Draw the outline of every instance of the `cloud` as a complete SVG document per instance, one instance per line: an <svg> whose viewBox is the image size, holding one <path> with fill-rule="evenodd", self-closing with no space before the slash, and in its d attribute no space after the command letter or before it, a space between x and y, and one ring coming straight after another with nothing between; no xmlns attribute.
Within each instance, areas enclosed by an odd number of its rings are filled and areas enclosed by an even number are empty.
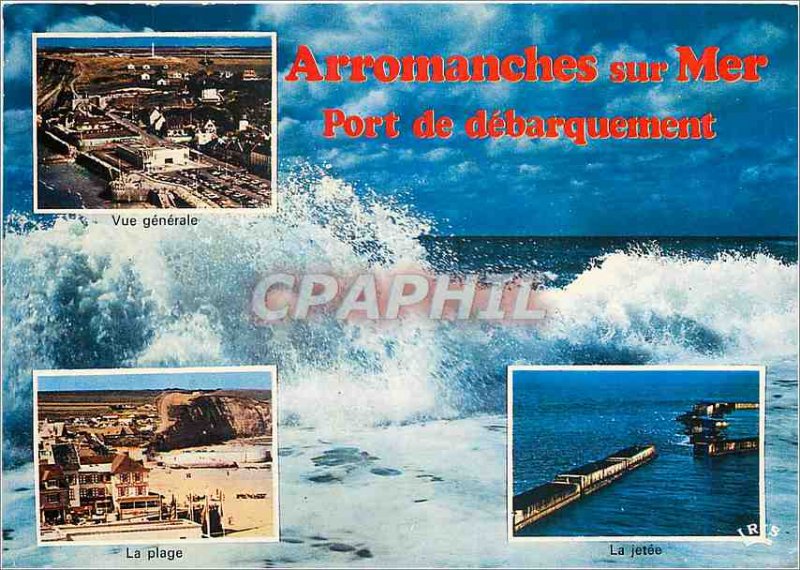
<svg viewBox="0 0 800 570"><path fill-rule="evenodd" d="M314 22L313 7L296 7L296 12L268 10L266 6L256 10L251 19L252 26L263 27L279 21L275 18L293 19L290 31L294 40L302 37L302 42L313 47L314 53L337 52L388 52L416 41L436 38L439 50L448 53L456 53L473 49L481 42L485 41L502 11L493 6L481 5L436 6L419 4L411 13L405 6L349 4L330 8L326 13L326 19ZM417 34L410 34L408 30L415 30Z"/></svg>
<svg viewBox="0 0 800 570"><path fill-rule="evenodd" d="M432 162L439 162L447 159L451 157L456 154L454 150L446 147L441 147L434 149L427 152L422 155L422 159Z"/></svg>
<svg viewBox="0 0 800 570"><path fill-rule="evenodd" d="M464 161L450 167L448 170L449 178L453 180L457 180L465 178L469 176L478 174L480 170L474 162L470 161Z"/></svg>
<svg viewBox="0 0 800 570"><path fill-rule="evenodd" d="M417 154L412 149L408 148L401 148L393 150L393 154L398 160L405 161L415 160L417 158Z"/></svg>
<svg viewBox="0 0 800 570"><path fill-rule="evenodd" d="M17 135L23 133L29 133L32 122L32 112L28 109L6 109L3 114L4 132L4 136L13 135Z"/></svg>
<svg viewBox="0 0 800 570"><path fill-rule="evenodd" d="M610 114L629 114L642 115L649 114L663 116L678 113L679 105L683 98L680 88L672 89L663 85L647 85L637 86L640 90L632 94L614 98L606 104L606 112Z"/></svg>
<svg viewBox="0 0 800 570"><path fill-rule="evenodd" d="M255 7L254 13L250 20L251 27L256 28L270 28L277 24L281 24L292 19L296 12L296 6L285 4L273 4L269 5L260 5Z"/></svg>
<svg viewBox="0 0 800 570"><path fill-rule="evenodd" d="M338 168L345 170L360 166L365 163L381 161L387 158L389 154L388 150L384 147L380 147L377 151L373 147L362 144L357 151L349 150L338 148L334 148L323 151L320 155L322 160Z"/></svg>
<svg viewBox="0 0 800 570"><path fill-rule="evenodd" d="M32 68L31 55L31 37L29 33L18 32L7 35L4 49L4 74L8 79L13 80L25 77ZM58 33L77 32L96 33L111 32L128 32L135 31L124 25L117 24L97 16L82 16L48 26L45 31ZM32 13L28 21L35 25L41 18L41 14ZM152 28L146 27L138 31L145 32L153 32Z"/></svg>
<svg viewBox="0 0 800 570"><path fill-rule="evenodd" d="M314 53L329 52L334 52L349 49L357 49L361 50L370 49L365 44L368 37L360 34L354 29L349 30L327 29L316 29L303 35L305 41L308 45L313 46Z"/></svg>
<svg viewBox="0 0 800 570"><path fill-rule="evenodd" d="M740 174L740 183L747 185L753 185L769 183L774 183L780 181L791 181L797 177L797 167L793 165L762 164L764 165L755 165L743 168Z"/></svg>
<svg viewBox="0 0 800 570"><path fill-rule="evenodd" d="M97 16L83 16L48 27L48 31L53 32L129 32L134 30L124 25L119 25ZM146 32L152 32L152 28L144 28L139 31Z"/></svg>
<svg viewBox="0 0 800 570"><path fill-rule="evenodd" d="M487 146L486 151L489 156L496 157L504 156L529 152L533 150L534 144L531 138L525 137L515 139L508 137L490 139Z"/></svg>
<svg viewBox="0 0 800 570"><path fill-rule="evenodd" d="M288 134L297 128L301 125L300 121L290 117L283 117L279 120L278 127L279 135L283 136Z"/></svg>
<svg viewBox="0 0 800 570"><path fill-rule="evenodd" d="M750 50L769 50L774 49L786 43L789 38L789 34L784 30L769 22L751 21L745 23L734 37L734 42L740 46L745 46Z"/></svg>
<svg viewBox="0 0 800 570"><path fill-rule="evenodd" d="M30 42L24 38L22 34L13 34L7 37L4 49L4 76L10 79L16 79L21 77L28 73L31 69L30 51L31 49Z"/></svg>
<svg viewBox="0 0 800 570"><path fill-rule="evenodd" d="M722 24L710 30L706 35L706 45L719 45L724 52L730 52L745 51L749 53L759 50L773 51L783 46L790 40L789 33L770 22L753 19L749 19L733 25L729 24Z"/></svg>
<svg viewBox="0 0 800 570"><path fill-rule="evenodd" d="M523 164L518 165L518 170L520 174L530 177L538 175L542 171L543 167L539 165Z"/></svg>
<svg viewBox="0 0 800 570"><path fill-rule="evenodd" d="M386 113L390 109L388 108L392 101L392 96L387 90L379 88L371 90L364 95L347 101L341 108L347 113L363 115L378 114Z"/></svg>
<svg viewBox="0 0 800 570"><path fill-rule="evenodd" d="M449 46L450 50L463 52L473 50L479 45L485 45L491 38L489 32L499 28L498 21L503 13L497 6L482 4L461 4L448 6L446 11L437 10L439 16L432 19L433 14L427 14L427 18L437 26L444 28L442 36L452 38Z"/></svg>
<svg viewBox="0 0 800 570"><path fill-rule="evenodd" d="M628 62L637 61L649 61L647 53L634 47L627 43L621 43L611 49L602 43L597 43L588 52L598 57L598 67L602 74L607 72L608 67L611 62L620 61Z"/></svg>
<svg viewBox="0 0 800 570"><path fill-rule="evenodd" d="M376 6L368 6L353 4L349 4L344 6L346 17L347 27L355 30L364 37L370 38L374 38L382 32L393 28L392 23L385 18L386 11Z"/></svg>
<svg viewBox="0 0 800 570"><path fill-rule="evenodd" d="M286 81L285 78L288 72L288 68L279 74L280 94L280 103L281 107L304 106L308 106L311 101L321 101L330 96L331 90L327 84L320 82L310 82L302 79L297 81Z"/></svg>
<svg viewBox="0 0 800 570"><path fill-rule="evenodd" d="M452 22L479 29L484 28L492 24L498 18L498 11L496 7L485 4L476 4L472 5L462 5L451 10L449 20Z"/></svg>
<svg viewBox="0 0 800 570"><path fill-rule="evenodd" d="M528 25L528 31L531 44L535 44L544 43L547 38L547 29L550 24L549 20L538 14L533 14L530 19Z"/></svg>

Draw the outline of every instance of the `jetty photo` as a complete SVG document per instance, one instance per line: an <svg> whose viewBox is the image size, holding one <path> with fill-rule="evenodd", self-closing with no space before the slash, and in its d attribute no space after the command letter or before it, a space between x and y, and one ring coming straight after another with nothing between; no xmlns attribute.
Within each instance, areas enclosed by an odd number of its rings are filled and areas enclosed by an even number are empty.
<svg viewBox="0 0 800 570"><path fill-rule="evenodd" d="M581 366L513 366L509 368L509 466L508 527L510 540L547 540L579 537L586 540L635 539L642 537L667 537L671 540L736 540L744 519L759 525L764 516L762 447L763 369L758 367Z"/></svg>
<svg viewBox="0 0 800 570"><path fill-rule="evenodd" d="M195 540L200 541L237 540L260 541L278 540L278 505L274 419L274 370L265 366L211 369L172 369L65 371L40 371L36 372L35 455L38 476L37 501L39 541L40 545L97 542L113 544Z"/></svg>
<svg viewBox="0 0 800 570"><path fill-rule="evenodd" d="M34 134L35 170L34 194L36 211L47 213L117 209L269 209L274 207L275 165L275 92L273 46L274 34L94 34L90 36L45 33L35 35L34 90L36 105Z"/></svg>

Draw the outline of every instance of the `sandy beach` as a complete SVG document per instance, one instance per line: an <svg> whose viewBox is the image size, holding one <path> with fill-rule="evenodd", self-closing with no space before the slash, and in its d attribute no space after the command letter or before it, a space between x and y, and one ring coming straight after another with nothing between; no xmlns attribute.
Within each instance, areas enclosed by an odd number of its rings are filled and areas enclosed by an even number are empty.
<svg viewBox="0 0 800 570"><path fill-rule="evenodd" d="M221 490L223 515L222 519L226 536L246 536L250 538L275 538L274 510L277 504L273 492L273 473L270 464L260 464L259 466L206 468L177 468L153 465L150 474L150 487L152 491L164 495L165 504L171 502L173 495L181 508L187 506L189 495L198 496L218 497ZM198 501L195 505L200 505L203 501Z"/></svg>

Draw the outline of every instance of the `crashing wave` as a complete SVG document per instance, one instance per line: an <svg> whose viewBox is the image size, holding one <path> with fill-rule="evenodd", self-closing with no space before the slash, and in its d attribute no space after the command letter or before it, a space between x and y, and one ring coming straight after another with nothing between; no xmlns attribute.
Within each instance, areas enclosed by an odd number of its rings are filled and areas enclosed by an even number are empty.
<svg viewBox="0 0 800 570"><path fill-rule="evenodd" d="M797 352L797 267L764 254L742 255L732 252L709 259L692 259L651 249L619 251L601 257L564 287L548 286L539 297L549 315L540 326L437 323L411 317L394 323L345 322L325 319L261 327L253 324L247 301L259 276L274 271L348 273L409 268L433 271L419 236L431 232L431 222L392 200L362 192L314 167L299 167L283 182L278 216L208 217L192 228L113 227L111 218L60 218L45 227L20 216L7 221L4 251L4 375L6 435L12 448L30 443L31 369L44 368L274 364L279 368L283 422L328 427L398 423L503 409L505 367L512 363L635 363L726 358L726 362L792 359Z"/></svg>

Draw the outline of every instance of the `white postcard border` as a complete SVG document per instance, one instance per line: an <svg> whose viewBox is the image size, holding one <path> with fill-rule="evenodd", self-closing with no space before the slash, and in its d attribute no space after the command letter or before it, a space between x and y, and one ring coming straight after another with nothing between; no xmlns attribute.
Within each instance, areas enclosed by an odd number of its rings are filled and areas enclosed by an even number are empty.
<svg viewBox="0 0 800 570"><path fill-rule="evenodd" d="M165 216L170 214L225 215L273 215L277 212L279 196L278 181L278 89L277 85L279 81L277 63L278 52L277 31L202 31L195 32L33 32L31 38L32 60L32 157L33 179L33 200L32 209L34 214L65 215L156 215ZM37 119L37 46L38 38L129 38L191 37L240 38L269 38L271 45L271 133L270 146L272 166L270 182L271 188L271 199L269 207L259 208L141 208L40 208L38 201L38 155L37 142L38 138Z"/></svg>
<svg viewBox="0 0 800 570"><path fill-rule="evenodd" d="M765 406L766 366L762 365L509 365L507 369L507 489L506 521L508 542L512 544L558 542L636 542L643 541L663 543L674 542L738 542L751 541L766 542L766 500L765 477ZM729 371L758 372L759 378L759 534L743 536L623 536L515 536L513 529L513 498L514 494L513 477L513 379L514 373L523 371L591 371L620 372L687 371L700 372Z"/></svg>
<svg viewBox="0 0 800 570"><path fill-rule="evenodd" d="M280 497L279 434L278 376L276 365L253 365L246 366L173 367L157 368L73 369L36 369L32 370L33 382L33 436L34 482L36 545L40 547L48 547L77 546L81 547L135 545L158 546L164 544L203 544L208 545L221 544L280 543ZM38 442L38 397L39 377L111 376L126 375L179 374L206 373L232 373L235 372L262 372L270 375L272 430L272 469L273 519L274 537L234 537L145 541L134 540L130 541L42 541L41 536Z"/></svg>

